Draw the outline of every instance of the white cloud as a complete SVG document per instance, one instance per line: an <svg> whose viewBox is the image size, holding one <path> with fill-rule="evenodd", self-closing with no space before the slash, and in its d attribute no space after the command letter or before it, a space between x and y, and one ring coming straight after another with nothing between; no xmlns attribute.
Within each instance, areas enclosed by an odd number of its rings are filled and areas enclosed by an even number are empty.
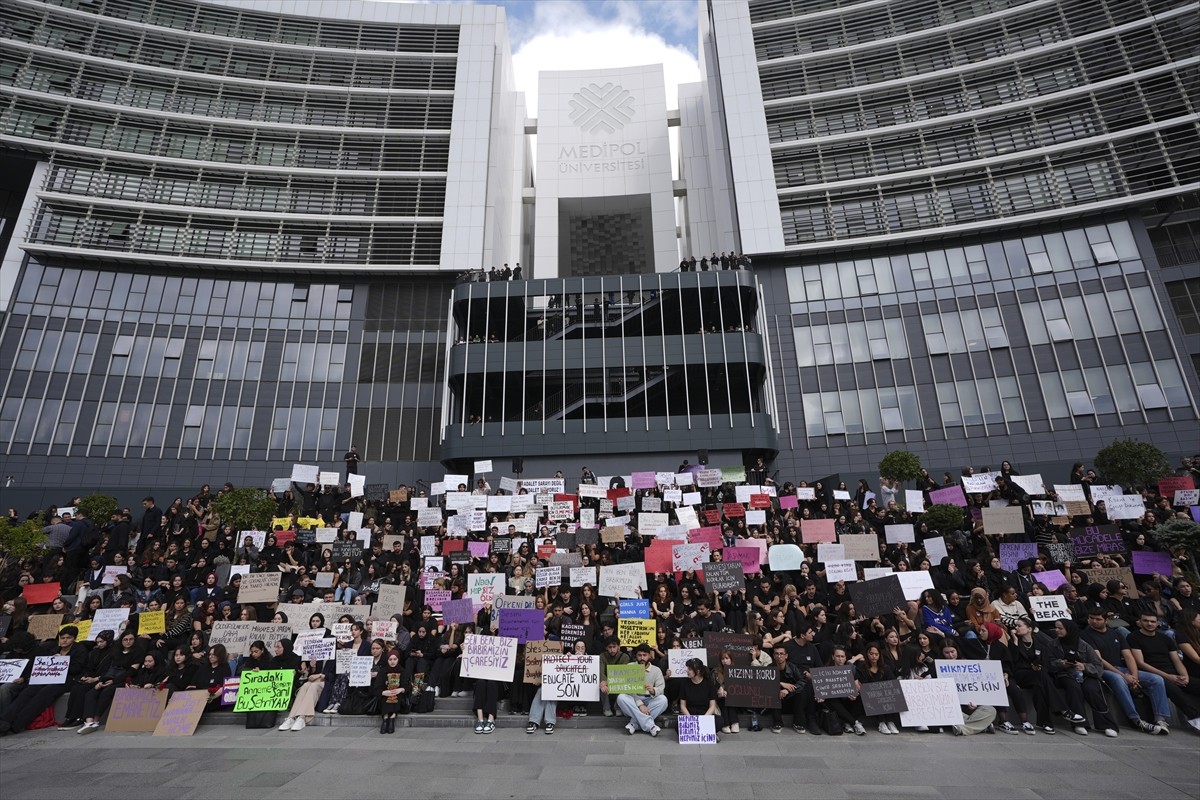
<svg viewBox="0 0 1200 800"><path fill-rule="evenodd" d="M685 49L669 45L660 35L644 28L636 4L623 4L616 20L602 21L588 14L581 3L539 3L533 26L538 32L523 42L512 57L518 90L525 91L529 116L537 116L537 76L539 71L598 69L661 63L664 69L667 108L677 108L677 85L700 80L697 59Z"/></svg>

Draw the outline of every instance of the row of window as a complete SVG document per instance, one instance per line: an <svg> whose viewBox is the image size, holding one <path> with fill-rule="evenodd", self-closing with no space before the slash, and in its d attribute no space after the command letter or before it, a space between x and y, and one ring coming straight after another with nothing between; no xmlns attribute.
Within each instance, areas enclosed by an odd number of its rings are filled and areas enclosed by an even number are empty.
<svg viewBox="0 0 1200 800"><path fill-rule="evenodd" d="M1200 136L1193 125L1168 131L1148 133L1112 144L1108 143L1016 162L902 182L779 198L785 243L789 245L911 231L1003 218L1097 202L1119 197L1185 186L1200 178Z"/></svg>
<svg viewBox="0 0 1200 800"><path fill-rule="evenodd" d="M386 223L353 225L330 223L295 224L278 220L176 218L145 212L115 212L108 209L83 209L42 204L31 228L30 242L120 252L132 252L196 258L284 262L367 264L407 264L436 265L440 262L441 223Z"/></svg>
<svg viewBox="0 0 1200 800"><path fill-rule="evenodd" d="M790 300L795 304L832 299L841 299L1013 278L1045 273L1070 271L1102 264L1141 260L1133 234L1127 222L1118 222L1044 233L989 244L926 250L888 256L812 264L787 268L786 273Z"/></svg>
<svg viewBox="0 0 1200 800"><path fill-rule="evenodd" d="M379 216L440 216L444 213L445 179L441 177L364 179L348 174L331 177L313 177L290 175L255 175L182 168L158 164L124 164L61 156L55 158L45 184L47 191L148 203L277 213Z"/></svg>
<svg viewBox="0 0 1200 800"><path fill-rule="evenodd" d="M453 53L457 50L458 28L451 26L407 26L336 20L258 12L239 8L185 0L44 0L49 5L161 27L266 43L282 43L331 48L442 53Z"/></svg>
<svg viewBox="0 0 1200 800"><path fill-rule="evenodd" d="M385 95L348 92L344 89L292 91L251 85L202 82L174 75L160 75L82 62L74 62L32 51L25 53L15 50L0 54L0 85L117 106L199 116L300 125L400 129L450 129L453 99L450 95L394 94Z"/></svg>
<svg viewBox="0 0 1200 800"><path fill-rule="evenodd" d="M965 66L1069 40L1075 33L1034 24L1030 27L1006 32L1005 20L997 20L968 29L937 33L929 37L854 51L831 51L827 56L779 65L761 64L759 73L764 101L816 94L917 76ZM1106 41L1108 58L1127 73L1188 58L1193 48L1194 34L1185 14L1183 21L1171 17L1113 35ZM1099 32L1109 26L1105 16L1088 14L1077 27Z"/></svg>
<svg viewBox="0 0 1200 800"><path fill-rule="evenodd" d="M46 105L0 95L0 133L47 142L75 145L98 150L220 163L312 169L365 170L403 172L446 172L448 164L449 134L371 136L366 134L333 135L316 133L219 128L211 125L177 123L172 121Z"/></svg>
<svg viewBox="0 0 1200 800"><path fill-rule="evenodd" d="M1137 85L1120 85L1049 106L1006 111L945 126L929 127L863 139L774 150L772 156L776 184L780 189L937 167L942 165L1000 156L1126 130L1153 122L1164 122L1188 114L1185 94L1172 75L1163 75L1150 80L1166 87L1169 97L1144 113ZM1173 128L1163 131L1168 143L1174 140Z"/></svg>
<svg viewBox="0 0 1200 800"><path fill-rule="evenodd" d="M1168 282L1166 286L1169 299L1185 335L1200 335L1200 278L1191 278L1180 281Z"/></svg>
<svg viewBox="0 0 1200 800"><path fill-rule="evenodd" d="M52 10L17 6L0 22L0 37L64 52L192 73L298 84L315 84L402 89L454 89L455 59L417 55L341 54L310 50L247 46L244 42L192 38L164 30L145 30L93 20L79 20L56 14Z"/></svg>

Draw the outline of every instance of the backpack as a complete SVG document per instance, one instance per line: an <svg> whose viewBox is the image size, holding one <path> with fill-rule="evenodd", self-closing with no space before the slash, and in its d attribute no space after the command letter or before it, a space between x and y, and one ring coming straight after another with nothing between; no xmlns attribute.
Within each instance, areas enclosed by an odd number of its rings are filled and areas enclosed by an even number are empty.
<svg viewBox="0 0 1200 800"><path fill-rule="evenodd" d="M818 724L825 734L832 736L839 736L844 734L844 724L837 714L826 708L821 708L818 712Z"/></svg>
<svg viewBox="0 0 1200 800"><path fill-rule="evenodd" d="M434 712L436 691L432 687L427 690L414 693L411 703L411 712L421 714Z"/></svg>

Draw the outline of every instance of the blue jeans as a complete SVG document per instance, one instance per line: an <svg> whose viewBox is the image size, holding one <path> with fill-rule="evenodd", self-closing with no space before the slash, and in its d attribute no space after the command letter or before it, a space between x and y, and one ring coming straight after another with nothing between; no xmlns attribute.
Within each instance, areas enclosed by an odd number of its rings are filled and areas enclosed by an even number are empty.
<svg viewBox="0 0 1200 800"><path fill-rule="evenodd" d="M1160 676L1144 671L1138 671L1138 679L1150 698L1155 718L1170 720L1172 715L1163 680ZM1108 670L1104 670L1103 679L1112 691L1118 703L1128 718L1135 723L1140 719L1129 688L1124 676L1132 674L1122 668L1119 673Z"/></svg>
<svg viewBox="0 0 1200 800"><path fill-rule="evenodd" d="M556 720L556 713L557 701L543 701L542 693L543 689L539 688L531 700L528 717L528 721L534 723L541 725L548 725L555 724Z"/></svg>
<svg viewBox="0 0 1200 800"><path fill-rule="evenodd" d="M631 718L632 723L635 727L647 732L655 727L655 718L664 712L668 705L667 699L664 695L646 696L638 696L626 694L620 694L617 699L617 706L620 711ZM638 707L638 703L645 703L650 712L648 715L642 713Z"/></svg>

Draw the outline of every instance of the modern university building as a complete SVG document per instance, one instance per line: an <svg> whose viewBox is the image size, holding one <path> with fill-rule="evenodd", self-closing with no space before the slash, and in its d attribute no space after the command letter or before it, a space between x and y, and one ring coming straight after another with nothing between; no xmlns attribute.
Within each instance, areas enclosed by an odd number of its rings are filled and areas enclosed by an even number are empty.
<svg viewBox="0 0 1200 800"><path fill-rule="evenodd" d="M146 490L193 492L203 482L267 483L301 462L335 469L355 443L370 483L411 483L494 458L496 474L623 473L701 457L726 465L762 456L786 477L869 477L886 450L911 449L936 471L1008 460L1055 477L1117 436L1151 440L1174 458L1197 451L1200 353L1200 32L1197 3L1175 0L698 0L700 80L667 97L661 65L541 74L536 120L515 88L504 10L494 6L325 0L0 0L0 464L9 506L62 500L62 494L105 487L128 502ZM745 254L753 268L680 272L681 260ZM521 266L521 280L461 281L464 272Z"/></svg>

